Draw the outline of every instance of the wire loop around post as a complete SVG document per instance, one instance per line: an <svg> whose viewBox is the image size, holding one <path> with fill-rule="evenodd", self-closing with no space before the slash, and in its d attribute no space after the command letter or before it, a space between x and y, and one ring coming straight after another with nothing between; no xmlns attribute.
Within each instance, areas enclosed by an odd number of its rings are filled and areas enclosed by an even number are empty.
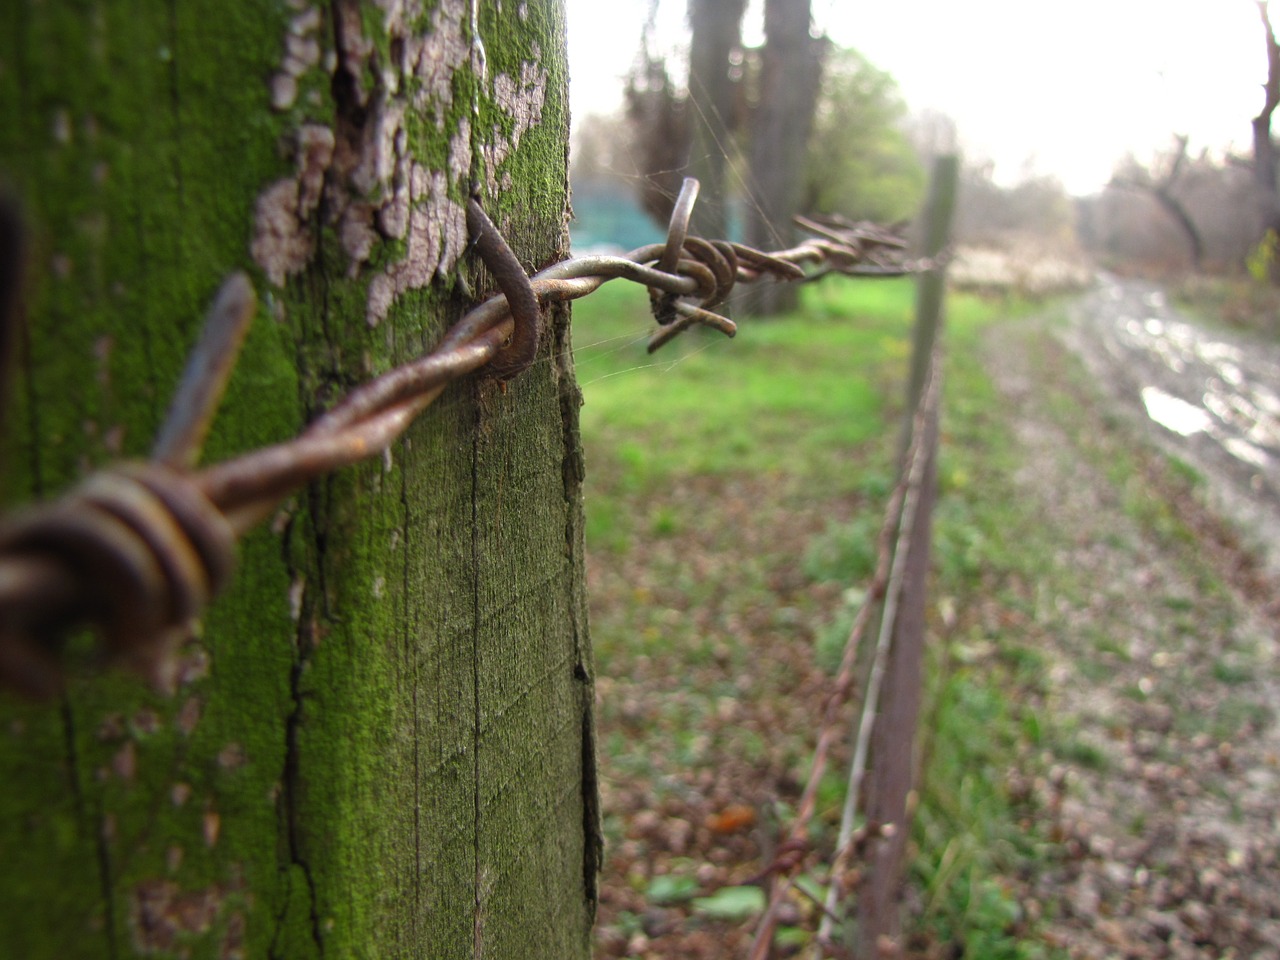
<svg viewBox="0 0 1280 960"><path fill-rule="evenodd" d="M509 341L489 362L488 371L501 380L511 379L529 367L536 357L540 337L541 315L538 300L520 262L475 198L471 198L467 205L467 224L478 254L497 282L506 302L514 327Z"/></svg>

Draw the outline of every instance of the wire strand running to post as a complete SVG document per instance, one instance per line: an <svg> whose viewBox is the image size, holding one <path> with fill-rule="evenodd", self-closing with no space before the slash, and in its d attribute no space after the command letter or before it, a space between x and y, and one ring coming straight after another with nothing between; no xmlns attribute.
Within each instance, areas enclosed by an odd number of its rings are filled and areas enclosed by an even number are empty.
<svg viewBox="0 0 1280 960"><path fill-rule="evenodd" d="M671 217L666 243L639 248L624 257L591 256L569 259L528 277L476 200L468 203L468 225L478 253L502 291L479 304L449 329L433 351L360 386L303 430L299 436L199 470L195 464L256 306L252 285L242 273L229 277L218 294L150 460L108 467L53 503L24 509L0 523L0 682L35 696L50 696L61 687L63 649L69 632L86 623L94 628L109 658L132 666L162 689L173 686L174 647L231 576L237 538L272 514L287 496L326 473L381 454L451 382L479 371L505 380L528 368L538 349L541 307L586 296L610 280L625 279L648 287L657 328L649 343L650 353L696 324L733 336L737 325L715 310L740 282L804 280L833 273L868 277L901 276L933 268L937 260L905 259L903 239L879 226L834 220L800 222L813 236L790 249L768 253L726 241L708 241L687 232L698 188L690 177Z"/></svg>

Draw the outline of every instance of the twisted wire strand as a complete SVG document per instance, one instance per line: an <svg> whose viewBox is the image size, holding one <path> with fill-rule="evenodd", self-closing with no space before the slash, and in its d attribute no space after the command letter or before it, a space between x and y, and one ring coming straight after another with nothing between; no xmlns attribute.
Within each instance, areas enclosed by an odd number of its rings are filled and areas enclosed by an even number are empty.
<svg viewBox="0 0 1280 960"><path fill-rule="evenodd" d="M935 261L906 259L901 235L880 226L828 219L798 221L813 236L788 250L766 253L737 243L705 240L687 232L699 185L689 177L676 203L665 242L639 248L624 256L584 256L560 262L528 277L476 200L468 202L467 220L477 253L501 289L463 316L431 351L355 389L294 438L197 470L201 449L257 304L251 283L242 273L231 276L219 291L148 462L121 464L99 472L57 501L21 510L0 524L0 682L35 696L49 696L61 688L63 651L70 632L87 623L99 636L106 658L135 668L163 690L174 683L174 647L232 575L237 538L273 513L285 498L319 476L382 453L451 382L481 370L505 381L529 367L537 351L543 306L585 297L610 280L625 279L647 287L657 328L648 345L650 353L693 326L703 325L733 337L734 321L715 311L739 284L762 280L799 281L834 272L854 276L895 276L933 268Z"/></svg>

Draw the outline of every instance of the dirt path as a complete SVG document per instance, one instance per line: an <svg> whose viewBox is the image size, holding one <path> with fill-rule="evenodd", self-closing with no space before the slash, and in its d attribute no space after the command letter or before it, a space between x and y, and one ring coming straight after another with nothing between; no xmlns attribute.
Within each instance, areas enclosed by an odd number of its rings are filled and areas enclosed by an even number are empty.
<svg viewBox="0 0 1280 960"><path fill-rule="evenodd" d="M1253 339L1240 334L1199 328L1172 308L1162 290L1153 284L1104 276L1096 289L1073 305L1067 340L1119 408L1149 422L1154 437L1166 450L1194 466L1207 479L1216 506L1251 531L1249 546L1265 556L1273 573L1280 573L1280 344Z"/></svg>
<svg viewBox="0 0 1280 960"><path fill-rule="evenodd" d="M1210 414L1201 429L1177 438L1179 456L1214 476L1210 498L1151 452L1150 439L1170 443L1145 421L1142 388L1155 388L1191 409L1195 396L1184 385L1198 378L1253 390L1253 408L1265 412L1264 358L1214 348L1233 346L1182 324L1154 289L1108 281L1075 308L1065 328L1024 325L994 331L988 345L988 368L1011 404L1022 466L1016 478L1022 495L1035 500L1059 532L1054 576L1038 589L1036 621L1049 643L1050 676L1042 709L1057 737L1049 745L1049 775L1023 785L1057 850L1048 867L1018 881L1022 905L1073 958L1175 958L1280 957L1280 735L1275 714L1280 688L1275 597L1270 583L1205 501L1233 500L1266 517L1275 494L1274 477L1226 443L1233 437L1269 459L1277 451L1240 416ZM1113 394L1105 399L1071 361L1065 343L1082 350L1091 373Z"/></svg>

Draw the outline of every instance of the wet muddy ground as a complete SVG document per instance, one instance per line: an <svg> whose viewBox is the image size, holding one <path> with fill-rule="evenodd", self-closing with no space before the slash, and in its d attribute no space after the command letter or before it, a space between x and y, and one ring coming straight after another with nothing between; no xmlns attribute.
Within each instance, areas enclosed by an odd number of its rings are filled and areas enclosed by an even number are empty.
<svg viewBox="0 0 1280 960"><path fill-rule="evenodd" d="M1039 829L1052 840L1052 855L1011 882L1026 915L1042 919L1044 937L1074 960L1113 958L1280 958L1280 640L1275 582L1254 559L1256 548L1276 554L1280 349L1194 326L1178 314L1154 285L1106 279L1070 307L1066 324L1003 332L988 344L988 369L1016 412L1012 422L1019 450L1018 486L1040 506L1042 518L1065 534L1053 574L1041 585L1034 627L1049 667L1042 710L1061 737L1043 758L1046 772L1022 782L1023 771L1011 775L1011 790L1033 797ZM1205 482L1194 481L1153 453L1149 439L1195 469ZM1064 343L1083 358L1091 379L1075 376ZM1173 521L1161 524L1159 510L1134 506L1141 497L1157 503Z"/></svg>
<svg viewBox="0 0 1280 960"><path fill-rule="evenodd" d="M1204 476L1215 504L1237 520L1252 548L1262 552L1273 572L1280 572L1280 344L1254 339L1242 334L1197 326L1179 313L1157 285L1103 275L1096 289L1073 305L1067 339L1120 409L1147 419L1156 442Z"/></svg>

